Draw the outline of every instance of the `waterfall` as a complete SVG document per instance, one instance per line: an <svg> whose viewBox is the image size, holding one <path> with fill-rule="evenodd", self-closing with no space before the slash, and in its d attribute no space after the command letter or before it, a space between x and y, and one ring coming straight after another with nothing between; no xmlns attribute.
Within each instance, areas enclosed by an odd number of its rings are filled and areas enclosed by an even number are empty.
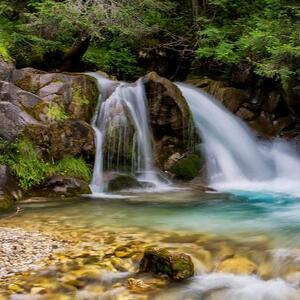
<svg viewBox="0 0 300 300"><path fill-rule="evenodd" d="M185 84L177 84L187 102L192 113L195 125L204 142L205 154L207 165L209 183L214 187L218 189L229 190L254 190L289 193L294 192L300 194L300 161L294 146L286 141L276 139L272 142L258 140L244 122L230 112L219 102L204 92Z"/></svg>
<svg viewBox="0 0 300 300"><path fill-rule="evenodd" d="M154 161L151 143L152 139L148 114L148 105L143 83L141 79L132 84L110 80L99 74L95 73L87 73L97 80L98 87L100 94L97 107L96 112L92 121L92 125L96 134L96 154L92 181L91 186L93 193L102 193L105 191L104 168L106 163L107 169L120 170L126 170L136 175L139 181L149 183L153 186L160 187L164 185L159 177L154 165ZM107 155L105 158L105 150L107 150ZM131 152L131 158L128 157Z"/></svg>

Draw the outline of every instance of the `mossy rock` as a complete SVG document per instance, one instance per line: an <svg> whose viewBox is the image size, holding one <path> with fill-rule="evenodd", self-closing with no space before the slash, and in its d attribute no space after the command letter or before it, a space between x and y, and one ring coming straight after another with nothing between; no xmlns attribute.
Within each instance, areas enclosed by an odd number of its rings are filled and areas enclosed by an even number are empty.
<svg viewBox="0 0 300 300"><path fill-rule="evenodd" d="M139 272L151 272L157 274L162 274L167 275L171 279L175 281L182 281L191 277L194 275L194 266L191 257L184 253L172 253L165 249L148 248L144 253L143 259L141 260Z"/></svg>
<svg viewBox="0 0 300 300"><path fill-rule="evenodd" d="M138 188L142 186L141 185L137 180L137 179L130 175L126 174L118 174L108 182L108 191L111 192L118 191L126 189Z"/></svg>
<svg viewBox="0 0 300 300"><path fill-rule="evenodd" d="M174 175L176 179L187 180L191 180L196 177L201 169L202 165L202 160L199 155L195 154L191 154L177 162L171 169L170 172Z"/></svg>

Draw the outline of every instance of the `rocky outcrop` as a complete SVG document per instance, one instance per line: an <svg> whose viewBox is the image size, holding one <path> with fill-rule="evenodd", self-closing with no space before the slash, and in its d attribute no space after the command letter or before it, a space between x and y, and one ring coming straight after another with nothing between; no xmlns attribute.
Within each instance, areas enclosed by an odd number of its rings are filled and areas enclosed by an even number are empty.
<svg viewBox="0 0 300 300"><path fill-rule="evenodd" d="M157 164L163 169L165 163L174 153L178 153L182 154L188 150L191 134L190 134L193 129L190 112L186 101L177 86L165 78L161 77L154 72L147 74L144 78L145 88L149 104L150 120L153 134L155 149L155 156Z"/></svg>
<svg viewBox="0 0 300 300"><path fill-rule="evenodd" d="M151 272L157 274L163 274L169 276L171 280L178 281L182 281L194 275L194 267L193 263L191 259L187 254L181 253L172 253L165 249L150 248L145 250L144 255L140 263L140 272Z"/></svg>
<svg viewBox="0 0 300 300"><path fill-rule="evenodd" d="M98 96L98 91L96 83L89 76L82 74L48 73L30 68L16 70L13 65L7 64L0 61L0 139L13 142L18 138L25 138L31 141L34 151L39 151L38 156L46 164L54 164L66 156L81 157L89 162L93 161L95 150L93 129L89 124L94 113ZM58 185L62 194L71 195L82 191L82 183L78 184L75 178L60 179L53 183L53 177L50 184L45 183L44 190L55 190Z"/></svg>
<svg viewBox="0 0 300 300"><path fill-rule="evenodd" d="M59 112L55 115L52 110L60 110L60 115L64 114L64 118L69 118L78 119L90 122L97 104L98 92L96 85L89 76L82 74L47 73L29 68L19 70L15 70L13 74L13 83L21 89L34 94L40 98L43 102L33 108L33 113L37 119L43 122L56 122L59 118Z"/></svg>

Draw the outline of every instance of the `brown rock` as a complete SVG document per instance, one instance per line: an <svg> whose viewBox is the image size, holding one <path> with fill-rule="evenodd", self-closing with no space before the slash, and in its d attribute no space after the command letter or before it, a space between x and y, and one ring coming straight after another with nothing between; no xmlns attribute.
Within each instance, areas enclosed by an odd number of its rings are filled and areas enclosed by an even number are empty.
<svg viewBox="0 0 300 300"><path fill-rule="evenodd" d="M234 257L225 260L219 264L218 268L217 266L217 271L221 272L237 274L246 274L248 275L253 274L257 272L257 267L255 263L244 257Z"/></svg>
<svg viewBox="0 0 300 300"><path fill-rule="evenodd" d="M47 158L60 159L66 155L77 156L93 156L95 151L94 136L94 132L91 126L84 121L74 120L65 120L67 121L46 125L38 125L28 126L24 134L29 137L40 150L43 156Z"/></svg>
<svg viewBox="0 0 300 300"><path fill-rule="evenodd" d="M150 117L154 140L156 162L162 167L167 159L173 154L177 152L180 153L186 152L188 148L188 134L190 127L194 127L191 124L191 117L187 103L177 86L165 78L161 77L154 72L151 72L144 77L145 88L149 104Z"/></svg>

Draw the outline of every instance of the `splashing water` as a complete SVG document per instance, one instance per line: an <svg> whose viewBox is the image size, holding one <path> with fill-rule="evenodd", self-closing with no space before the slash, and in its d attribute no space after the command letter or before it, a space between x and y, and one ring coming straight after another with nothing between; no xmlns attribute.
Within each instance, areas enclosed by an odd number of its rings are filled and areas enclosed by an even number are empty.
<svg viewBox="0 0 300 300"><path fill-rule="evenodd" d="M177 84L183 95L188 103L194 119L195 125L203 138L209 179L209 183L218 190L241 190L274 192L300 195L300 160L292 144L282 140L277 139L272 142L262 141L257 140L249 128L238 118L230 112L221 104L204 92L185 84Z"/></svg>
<svg viewBox="0 0 300 300"><path fill-rule="evenodd" d="M130 172L137 175L139 181L149 183L153 186L159 189L166 188L166 184L160 179L157 171L154 166L154 161L151 144L152 137L149 122L147 102L143 83L141 79L134 84L112 81L97 73L87 73L91 76L96 79L100 93L97 110L93 119L92 124L96 134L96 155L92 181L91 186L93 193L103 193L105 190L105 186L103 174L105 160L107 169L122 170L130 165ZM104 157L106 149L107 157ZM127 154L132 153L131 157Z"/></svg>

